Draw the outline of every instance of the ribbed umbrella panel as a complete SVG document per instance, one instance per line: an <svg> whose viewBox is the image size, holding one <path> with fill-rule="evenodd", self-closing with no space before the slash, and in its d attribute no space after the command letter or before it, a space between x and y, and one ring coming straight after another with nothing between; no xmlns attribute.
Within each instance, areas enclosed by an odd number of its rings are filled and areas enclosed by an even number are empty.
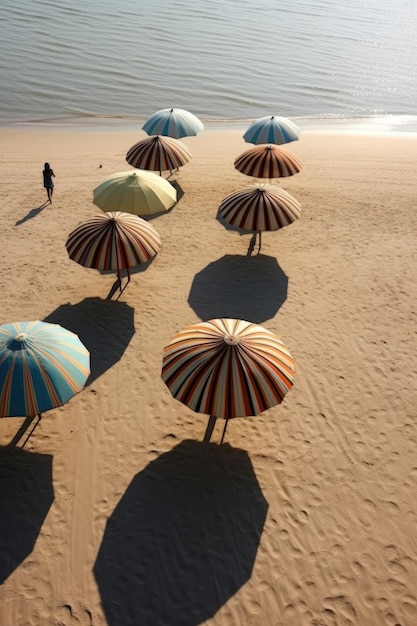
<svg viewBox="0 0 417 626"><path fill-rule="evenodd" d="M169 136L178 139L187 136L195 136L204 129L204 125L199 118L187 110L175 108L167 108L158 111L151 115L143 124L142 129L149 135L158 135Z"/></svg>
<svg viewBox="0 0 417 626"><path fill-rule="evenodd" d="M162 376L174 397L196 411L228 419L234 417L255 415L280 402L293 383L294 362L288 350L278 338L261 327L239 320L211 320L184 331L165 349Z"/></svg>
<svg viewBox="0 0 417 626"><path fill-rule="evenodd" d="M175 188L164 178L153 172L139 169L135 171L131 170L117 173L106 178L93 190L93 202L105 212L116 211L131 213L137 215L149 215L163 211L167 211L177 203L177 193Z"/></svg>
<svg viewBox="0 0 417 626"><path fill-rule="evenodd" d="M0 327L0 378L2 382L0 390L0 416L34 416L44 411L64 404L83 387L90 373L90 356L88 351L75 334L58 325L37 321L9 323Z"/></svg>
<svg viewBox="0 0 417 626"><path fill-rule="evenodd" d="M143 219L137 216L120 212L110 212L92 218L78 227L69 235L66 245L68 253L71 259L84 266L101 270L114 270L131 268L147 261L158 253L161 243L158 232Z"/></svg>
<svg viewBox="0 0 417 626"><path fill-rule="evenodd" d="M129 149L126 155L126 161L132 166L140 169L149 170L162 174L163 171L173 171L184 165L190 161L192 157L191 153L187 146L178 140L170 137L158 136L148 138L137 143Z"/></svg>
<svg viewBox="0 0 417 626"><path fill-rule="evenodd" d="M294 175L300 172L303 166L302 162L296 155L277 146L265 146L261 145L248 150L235 159L234 164L235 168L242 173L252 177L273 179L274 178L286 177Z"/></svg>
<svg viewBox="0 0 417 626"><path fill-rule="evenodd" d="M287 192L276 185L261 184L259 185L252 185L232 193L223 200L219 208L219 215L228 223L244 230L257 231L271 231L280 229L294 222L300 216L301 207L298 201Z"/></svg>
<svg viewBox="0 0 417 626"><path fill-rule="evenodd" d="M277 116L267 116L255 120L248 128L244 134L243 137L246 142L254 144L276 144L280 145L298 140L300 135L300 131L296 125L290 120L286 118Z"/></svg>

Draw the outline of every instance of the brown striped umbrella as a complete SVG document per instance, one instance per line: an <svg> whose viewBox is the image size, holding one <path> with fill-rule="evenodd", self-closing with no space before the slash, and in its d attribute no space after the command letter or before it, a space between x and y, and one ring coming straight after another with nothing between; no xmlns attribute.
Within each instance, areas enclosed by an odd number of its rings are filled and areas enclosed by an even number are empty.
<svg viewBox="0 0 417 626"><path fill-rule="evenodd" d="M204 440L209 441L216 419L220 417L226 420L222 440L229 419L242 416L254 416L282 401L293 384L295 363L287 348L277 336L263 327L253 323L237 319L221 318L199 323L184 329L164 348L162 371L162 378L174 397L195 411L208 414L210 418Z"/></svg>
<svg viewBox="0 0 417 626"><path fill-rule="evenodd" d="M157 135L145 139L137 143L130 148L126 155L126 161L132 166L136 168L158 172L161 176L163 171L170 171L170 175L191 160L192 156L190 151L184 143L174 138Z"/></svg>
<svg viewBox="0 0 417 626"><path fill-rule="evenodd" d="M272 178L286 177L291 176L300 172L303 166L302 161L294 154L276 145L257 145L243 153L235 159L234 164L235 168L242 173L252 177L274 179Z"/></svg>
<svg viewBox="0 0 417 626"><path fill-rule="evenodd" d="M87 220L70 233L66 243L66 247L70 258L85 267L103 270L116 270L119 281L121 286L121 270L126 268L129 282L130 278L129 269L146 262L157 255L161 242L159 235L152 225L145 220L133 214L115 211L103 213Z"/></svg>
<svg viewBox="0 0 417 626"><path fill-rule="evenodd" d="M256 183L234 192L223 199L219 209L219 216L228 223L238 228L259 233L259 252L261 248L261 232L278 230L292 223L300 216L301 208L300 203L286 191L277 185Z"/></svg>

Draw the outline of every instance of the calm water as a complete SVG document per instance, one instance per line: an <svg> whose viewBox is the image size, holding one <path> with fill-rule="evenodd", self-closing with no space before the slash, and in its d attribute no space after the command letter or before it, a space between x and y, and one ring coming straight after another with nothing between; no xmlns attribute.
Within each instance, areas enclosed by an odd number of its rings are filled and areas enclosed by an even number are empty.
<svg viewBox="0 0 417 626"><path fill-rule="evenodd" d="M417 124L417 0L295 0L157 0L7 0L0 0L0 123L45 122L79 122L96 118L143 120L156 110L172 106L188 109L204 120L246 120L271 114L295 118L321 119L370 118L377 124L392 124L400 130Z"/></svg>

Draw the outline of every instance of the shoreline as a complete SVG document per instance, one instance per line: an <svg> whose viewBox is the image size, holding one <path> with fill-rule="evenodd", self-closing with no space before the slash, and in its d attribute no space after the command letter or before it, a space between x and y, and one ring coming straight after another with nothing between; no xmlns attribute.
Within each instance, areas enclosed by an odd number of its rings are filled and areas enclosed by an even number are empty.
<svg viewBox="0 0 417 626"><path fill-rule="evenodd" d="M301 132L319 132L369 134L388 134L413 135L417 133L417 116L412 115L376 114L372 115L349 116L341 115L329 115L298 117L288 117L299 127ZM40 120L17 121L11 122L0 122L0 131L11 129L19 129L28 130L41 129L59 131L67 130L72 132L89 131L95 132L141 130L146 118L139 117L135 118L100 116L76 116L74 117L63 117ZM228 118L230 119L202 119L206 131L215 130L245 130L254 119Z"/></svg>

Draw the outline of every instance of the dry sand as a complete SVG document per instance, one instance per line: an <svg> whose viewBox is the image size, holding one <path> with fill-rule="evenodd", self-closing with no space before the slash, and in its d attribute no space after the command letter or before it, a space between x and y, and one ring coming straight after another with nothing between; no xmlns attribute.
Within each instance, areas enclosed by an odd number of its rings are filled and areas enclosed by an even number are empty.
<svg viewBox="0 0 417 626"><path fill-rule="evenodd" d="M215 217L222 198L253 180L235 171L232 160L247 148L239 131L209 130L185 140L194 157L174 178L184 193L174 210L151 221L163 239L161 252L145 272L136 272L120 299L107 300L115 276L80 267L66 256L66 235L83 220L100 212L92 202L92 189L107 175L129 169L124 157L128 148L145 136L142 131L1 129L0 257L1 323L37 319L57 322L77 332L92 353L92 374L84 390L65 406L46 413L22 449L10 457L1 451L0 618L1 626L229 626L412 626L417 624L417 459L416 455L417 357L416 311L417 137L303 132L299 142L286 146L305 161L302 173L278 182L302 203L302 218L282 231L264 234L261 255L246 256L250 237L225 229ZM174 400L160 378L162 348L181 329L202 319L225 316L254 320L281 336L297 361L296 383L282 404L257 417L231 421L224 446L217 445L222 427L218 423L210 445L201 444L208 419ZM45 199L41 174L44 162L49 160L57 176L53 205L40 209ZM0 421L0 441L6 446L23 420L9 418Z"/></svg>

